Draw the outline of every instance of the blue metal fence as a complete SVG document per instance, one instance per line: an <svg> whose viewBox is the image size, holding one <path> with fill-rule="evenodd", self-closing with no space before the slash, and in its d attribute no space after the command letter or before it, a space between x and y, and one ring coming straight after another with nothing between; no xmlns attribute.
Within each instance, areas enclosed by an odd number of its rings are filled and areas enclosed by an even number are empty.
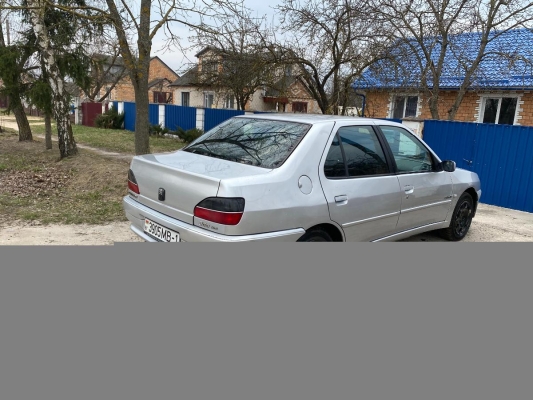
<svg viewBox="0 0 533 400"><path fill-rule="evenodd" d="M185 130L192 129L196 127L196 108L171 105L165 105L165 125L169 130L174 131L179 127Z"/></svg>
<svg viewBox="0 0 533 400"><path fill-rule="evenodd" d="M208 131L226 120L235 116L244 115L246 112L239 110L212 109L205 109L204 124L204 131Z"/></svg>
<svg viewBox="0 0 533 400"><path fill-rule="evenodd" d="M454 160L459 167L473 171L479 175L483 192L481 201L487 204L529 212L533 212L533 127L439 121L431 121L424 122L424 141L434 149L441 159L447 159Z"/></svg>
<svg viewBox="0 0 533 400"><path fill-rule="evenodd" d="M135 131L136 111L136 103L126 102L124 104L124 110L125 116L124 127L126 130Z"/></svg>
<svg viewBox="0 0 533 400"><path fill-rule="evenodd" d="M149 123L152 125L158 125L159 123L159 104L150 104L149 107Z"/></svg>

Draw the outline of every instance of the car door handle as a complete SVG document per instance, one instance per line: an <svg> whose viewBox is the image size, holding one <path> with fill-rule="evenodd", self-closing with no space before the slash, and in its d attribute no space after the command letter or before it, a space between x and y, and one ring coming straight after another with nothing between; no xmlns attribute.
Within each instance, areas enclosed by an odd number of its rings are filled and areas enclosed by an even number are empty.
<svg viewBox="0 0 533 400"><path fill-rule="evenodd" d="M344 195L340 195L342 196L336 196L335 199L336 204L341 205L347 204L348 202L348 196Z"/></svg>
<svg viewBox="0 0 533 400"><path fill-rule="evenodd" d="M406 185L404 188L405 193L408 195L413 194L414 192L414 186L410 185Z"/></svg>

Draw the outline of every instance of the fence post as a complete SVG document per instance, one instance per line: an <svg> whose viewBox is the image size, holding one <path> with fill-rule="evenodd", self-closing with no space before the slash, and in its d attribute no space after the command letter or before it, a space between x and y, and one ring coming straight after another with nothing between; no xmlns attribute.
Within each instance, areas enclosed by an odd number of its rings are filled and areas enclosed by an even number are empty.
<svg viewBox="0 0 533 400"><path fill-rule="evenodd" d="M255 113L253 112L247 111L246 110L245 115L252 115Z"/></svg>
<svg viewBox="0 0 533 400"><path fill-rule="evenodd" d="M160 105L159 106L159 117L158 121L160 126L163 128L165 128L165 106L166 105L162 104Z"/></svg>
<svg viewBox="0 0 533 400"><path fill-rule="evenodd" d="M75 110L74 108L75 121L75 125L79 125L81 124L80 117L79 109L81 106L76 101Z"/></svg>
<svg viewBox="0 0 533 400"><path fill-rule="evenodd" d="M119 114L123 113L124 111L124 102L118 102L117 110Z"/></svg>
<svg viewBox="0 0 533 400"><path fill-rule="evenodd" d="M196 111L196 128L199 129L204 130L205 126L205 109L197 108Z"/></svg>

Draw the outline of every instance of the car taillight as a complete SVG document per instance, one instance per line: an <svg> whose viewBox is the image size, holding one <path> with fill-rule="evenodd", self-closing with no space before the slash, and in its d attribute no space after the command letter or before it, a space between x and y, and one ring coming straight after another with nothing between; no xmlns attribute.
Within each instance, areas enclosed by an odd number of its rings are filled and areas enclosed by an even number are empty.
<svg viewBox="0 0 533 400"><path fill-rule="evenodd" d="M245 202L244 198L222 198L214 197L212 198L208 198L199 203L194 210L194 216L198 218L219 224L236 226L240 222L244 212Z"/></svg>
<svg viewBox="0 0 533 400"><path fill-rule="evenodd" d="M129 168L128 177L128 189L134 193L136 194L140 194L139 188L135 177L132 170L130 169Z"/></svg>

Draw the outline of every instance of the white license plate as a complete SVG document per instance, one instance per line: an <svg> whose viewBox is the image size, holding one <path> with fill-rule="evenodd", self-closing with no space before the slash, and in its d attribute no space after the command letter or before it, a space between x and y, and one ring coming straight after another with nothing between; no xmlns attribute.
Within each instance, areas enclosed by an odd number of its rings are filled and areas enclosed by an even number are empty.
<svg viewBox="0 0 533 400"><path fill-rule="evenodd" d="M157 239L164 242L180 242L180 236L178 232L173 231L150 220L145 219L144 232Z"/></svg>

